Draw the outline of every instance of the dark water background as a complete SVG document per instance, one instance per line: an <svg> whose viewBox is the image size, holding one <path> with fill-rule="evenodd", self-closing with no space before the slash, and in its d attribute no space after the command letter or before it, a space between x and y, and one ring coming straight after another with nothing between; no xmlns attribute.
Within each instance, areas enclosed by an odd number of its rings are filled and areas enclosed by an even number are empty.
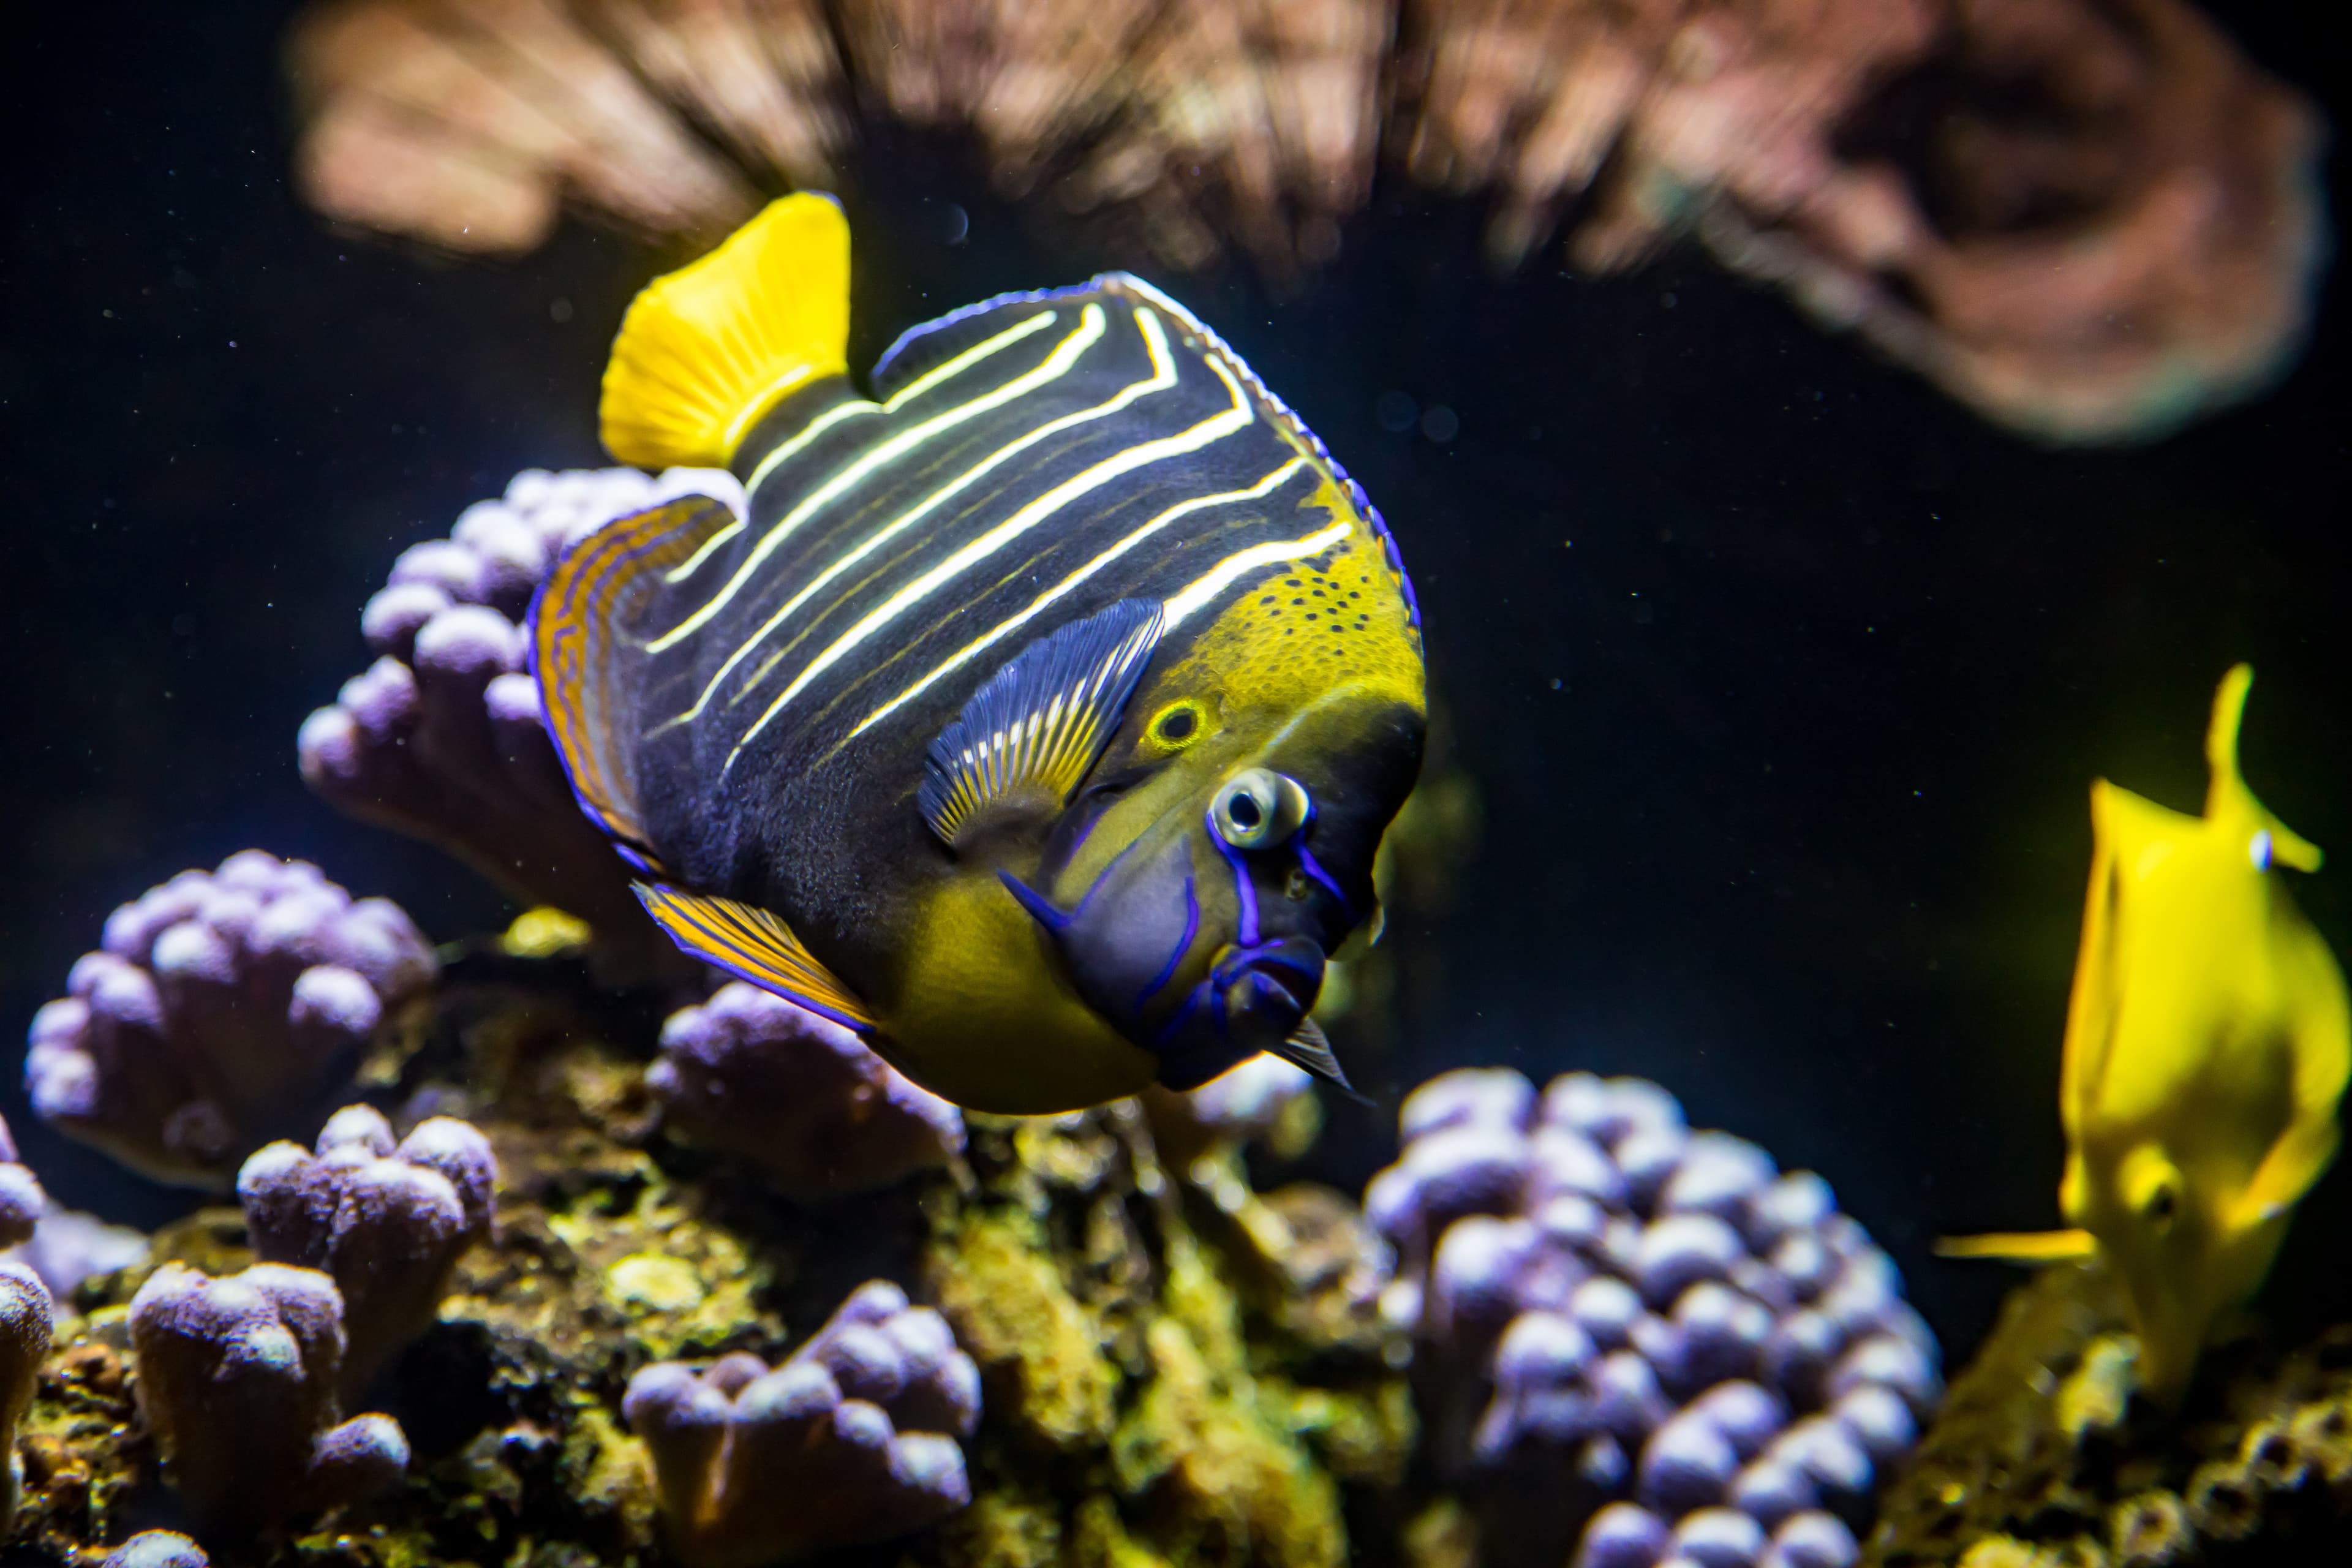
<svg viewBox="0 0 2352 1568"><path fill-rule="evenodd" d="M2002 434L1685 249L1630 278L1592 283L1540 265L1499 279L1478 263L1479 209L1391 186L1349 232L1347 258L1303 299L1275 300L1243 269L1168 281L1303 413L1386 510L1421 589L1433 677L1485 799L1486 832L1451 915L1391 933L1445 976L1416 995L1404 1054L1368 1064L1380 1120L1336 1109L1324 1168L1351 1185L1380 1159L1397 1092L1445 1065L1510 1062L1538 1077L1576 1065L1657 1077L1693 1113L1824 1172L1903 1264L1924 1310L1958 1349L1976 1334L2007 1276L1926 1256L1939 1231L2055 1223L2057 1054L2089 848L2085 785L2095 773L2193 810L2211 687L2233 659L2256 663L2245 771L2283 818L2342 858L2297 894L2341 952L2352 946L2352 624L2343 571L2348 342L2340 288L2329 290L2310 353L2275 394L2144 449L2055 453ZM395 554L528 466L598 465L593 410L604 345L653 256L579 226L521 264L450 264L324 227L288 191L276 39L289 6L116 4L26 8L2 73L9 130L0 208L0 473L5 473L0 1032L12 1041L119 901L247 844L314 858L355 891L391 894L442 940L501 921L499 900L432 852L341 819L303 790L293 760L299 721L367 662L356 616ZM1115 259L992 205L957 151L889 138L860 166L854 363L923 317L1003 289L1072 282ZM146 1223L184 1205L33 1124L6 1065L6 1114L55 1194ZM2222 12L2253 56L2344 110L2346 59L2317 49L2312 10L2276 0ZM2306 1208L2275 1296L2293 1312L2327 1310L2315 1262L2347 1210L2340 1171ZM1383 429L1373 410L1385 391L1458 415L1451 441ZM970 206L970 242L943 245L948 201Z"/></svg>

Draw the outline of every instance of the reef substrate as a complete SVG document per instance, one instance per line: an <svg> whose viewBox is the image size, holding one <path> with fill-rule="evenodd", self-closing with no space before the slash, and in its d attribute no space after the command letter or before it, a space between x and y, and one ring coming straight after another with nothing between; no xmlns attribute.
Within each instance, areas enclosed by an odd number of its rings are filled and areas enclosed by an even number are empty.
<svg viewBox="0 0 2352 1568"><path fill-rule="evenodd" d="M2168 1414L2134 1396L2134 1343L2115 1278L2095 1264L2051 1267L2014 1291L1973 1363L1951 1382L1941 1415L1923 1438L1906 1476L1881 1498L1880 1522L1864 1555L1868 1568L2330 1568L2352 1561L2352 1326L2334 1327L2284 1354L2252 1343L2218 1348L2181 1411Z"/></svg>
<svg viewBox="0 0 2352 1568"><path fill-rule="evenodd" d="M356 1407L396 1415L415 1451L406 1480L378 1499L230 1544L206 1540L214 1561L259 1565L647 1564L671 1561L643 1447L623 1424L623 1394L633 1374L659 1359L705 1361L741 1350L781 1359L867 1279L892 1279L939 1308L982 1373L983 1417L963 1446L973 1501L934 1528L823 1559L982 1568L1206 1564L1322 1568L1385 1555L1381 1502L1404 1477L1414 1426L1398 1337L1377 1314L1373 1242L1351 1203L1326 1188L1289 1187L1223 1206L1164 1164L1137 1104L1049 1120L971 1119L961 1156L890 1191L810 1207L790 1203L743 1163L662 1137L646 1077L659 1011L596 997L571 962L499 959L478 980L462 960L444 981L424 1047L372 1060L365 1074L399 1120L462 1113L488 1134L503 1173L494 1238L464 1256L436 1323L395 1357ZM25 1492L3 1552L8 1564L91 1564L134 1531L184 1525L132 1396L128 1302L152 1268L179 1260L222 1277L252 1262L243 1213L208 1207L158 1234L147 1265L89 1279L60 1306L56 1345L21 1427Z"/></svg>

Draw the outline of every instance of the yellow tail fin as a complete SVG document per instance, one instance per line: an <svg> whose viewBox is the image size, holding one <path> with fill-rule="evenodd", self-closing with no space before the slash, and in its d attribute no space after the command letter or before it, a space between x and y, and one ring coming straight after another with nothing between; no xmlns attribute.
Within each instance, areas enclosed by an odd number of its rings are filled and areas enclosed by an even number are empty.
<svg viewBox="0 0 2352 1568"><path fill-rule="evenodd" d="M825 195L800 192L774 202L706 257L650 284L635 298L625 318L604 377L600 415L603 442L615 459L640 467L725 467L751 425L798 387L845 372L848 318L848 232L840 207Z"/></svg>
<svg viewBox="0 0 2352 1568"><path fill-rule="evenodd" d="M2086 1258L2095 1251L2095 1243L2088 1232L2077 1229L2033 1233L1999 1233L1938 1239L1933 1249L1937 1257L1992 1258L2023 1262L2057 1262Z"/></svg>

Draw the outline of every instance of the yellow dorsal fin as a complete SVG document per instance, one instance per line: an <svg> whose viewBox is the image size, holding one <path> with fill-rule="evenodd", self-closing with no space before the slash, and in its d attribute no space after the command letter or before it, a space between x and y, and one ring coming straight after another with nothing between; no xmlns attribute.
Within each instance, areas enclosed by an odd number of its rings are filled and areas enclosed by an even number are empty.
<svg viewBox="0 0 2352 1568"><path fill-rule="evenodd" d="M2241 663L2227 671L2216 694L2206 744L2210 778L2205 816L2210 821L2237 816L2256 823L2267 835L2267 862L2305 872L2317 871L2324 860L2323 851L2283 824L2253 795L2242 778L2239 760L2239 738L2245 704L2254 677L2251 665Z"/></svg>
<svg viewBox="0 0 2352 1568"><path fill-rule="evenodd" d="M2071 1229L2033 1233L1998 1233L1967 1237L1939 1238L1933 1248L1937 1257L1967 1258L1992 1258L2025 1262L2052 1262L2079 1260L2093 1256L2096 1244L2087 1230Z"/></svg>
<svg viewBox="0 0 2352 1568"><path fill-rule="evenodd" d="M604 377L600 415L602 439L616 460L646 468L727 466L743 437L760 418L797 388L845 372L848 318L848 231L841 209L829 196L798 192L772 204L706 257L652 283L638 294L625 317Z"/></svg>

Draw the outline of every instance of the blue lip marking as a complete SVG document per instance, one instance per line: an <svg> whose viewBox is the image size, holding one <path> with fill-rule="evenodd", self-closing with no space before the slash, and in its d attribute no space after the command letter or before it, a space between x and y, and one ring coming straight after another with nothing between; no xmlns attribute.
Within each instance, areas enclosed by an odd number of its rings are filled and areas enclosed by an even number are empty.
<svg viewBox="0 0 2352 1568"><path fill-rule="evenodd" d="M1060 932L1083 915L1090 902L1104 888L1112 875L1127 858L1140 848L1144 840L1139 839L1123 849L1103 870L1073 909L1066 913L1055 907L1046 896L1025 885L1008 871L999 870L998 877L1026 911L1050 931Z"/></svg>
<svg viewBox="0 0 2352 1568"><path fill-rule="evenodd" d="M1187 906L1187 918L1184 929L1163 969L1137 996L1133 1008L1137 1013L1171 980L1196 937L1199 929L1201 911L1197 898L1194 877L1188 871L1184 889Z"/></svg>
<svg viewBox="0 0 2352 1568"><path fill-rule="evenodd" d="M1258 903L1253 879L1239 852L1216 831L1213 817L1208 823L1209 837L1234 874L1237 896L1242 906L1237 940L1243 948L1257 946L1260 932Z"/></svg>
<svg viewBox="0 0 2352 1568"><path fill-rule="evenodd" d="M1045 895L1028 887L1008 871L999 870L1000 879L1027 913L1048 930L1056 932L1066 930L1076 916L1076 912L1066 913L1057 909Z"/></svg>
<svg viewBox="0 0 2352 1568"><path fill-rule="evenodd" d="M1204 994L1211 989L1213 981L1205 981L1188 994L1182 1006L1154 1035L1155 1041L1163 1044L1173 1038L1198 1008Z"/></svg>
<svg viewBox="0 0 2352 1568"><path fill-rule="evenodd" d="M1302 833L1301 841L1297 844L1297 852L1301 868L1309 877L1331 895L1338 903L1343 915L1351 927L1355 921L1352 907L1334 879L1320 866L1304 842Z"/></svg>

